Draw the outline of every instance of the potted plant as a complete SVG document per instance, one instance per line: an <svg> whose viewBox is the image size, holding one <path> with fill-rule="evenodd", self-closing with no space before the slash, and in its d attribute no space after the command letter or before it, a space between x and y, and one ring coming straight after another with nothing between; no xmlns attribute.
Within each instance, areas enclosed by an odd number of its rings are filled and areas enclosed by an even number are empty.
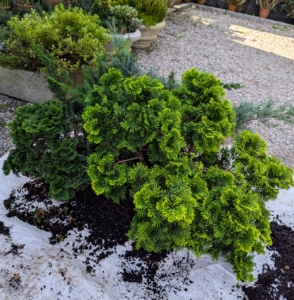
<svg viewBox="0 0 294 300"><path fill-rule="evenodd" d="M110 8L109 27L113 29L118 33L123 35L124 38L130 40L129 47L129 51L133 43L137 41L141 38L141 33L138 28L142 25L142 21L137 18L138 14L136 9L127 5L117 5Z"/></svg>
<svg viewBox="0 0 294 300"><path fill-rule="evenodd" d="M270 10L274 8L277 4L281 2L281 0L258 0L259 7L259 17L262 18L267 18L270 12Z"/></svg>
<svg viewBox="0 0 294 300"><path fill-rule="evenodd" d="M282 6L282 10L286 11L288 13L287 16L291 18L294 18L294 0L284 0Z"/></svg>
<svg viewBox="0 0 294 300"><path fill-rule="evenodd" d="M228 10L232 11L236 11L238 6L239 6L246 2L246 0L227 0Z"/></svg>
<svg viewBox="0 0 294 300"><path fill-rule="evenodd" d="M32 9L34 9L35 5L35 1L33 0L18 0L14 3L16 7L22 10L29 11Z"/></svg>
<svg viewBox="0 0 294 300"><path fill-rule="evenodd" d="M10 10L11 4L11 0L1 0L0 3L0 9L9 10Z"/></svg>
<svg viewBox="0 0 294 300"><path fill-rule="evenodd" d="M165 27L165 22L164 18L165 18L168 7L165 0L152 0L148 1L142 0L133 0L131 3L138 12L139 19L142 19L142 24L139 28L141 32L141 37L138 41L133 44L133 48L146 48L150 45L152 41L156 39L159 30Z"/></svg>

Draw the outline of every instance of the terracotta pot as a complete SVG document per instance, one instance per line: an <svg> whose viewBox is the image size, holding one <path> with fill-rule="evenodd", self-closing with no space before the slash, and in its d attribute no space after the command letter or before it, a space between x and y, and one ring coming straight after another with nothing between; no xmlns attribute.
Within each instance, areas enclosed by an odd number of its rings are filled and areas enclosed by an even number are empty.
<svg viewBox="0 0 294 300"><path fill-rule="evenodd" d="M270 10L261 8L259 8L259 17L262 18L267 18L270 12Z"/></svg>
<svg viewBox="0 0 294 300"><path fill-rule="evenodd" d="M204 4L206 0L197 0L197 4Z"/></svg>
<svg viewBox="0 0 294 300"><path fill-rule="evenodd" d="M232 11L236 11L237 9L237 5L232 4L228 4L228 10Z"/></svg>
<svg viewBox="0 0 294 300"><path fill-rule="evenodd" d="M36 8L34 7L36 6L32 5L17 3L16 1L15 5L17 8L25 11L31 11L29 10Z"/></svg>
<svg viewBox="0 0 294 300"><path fill-rule="evenodd" d="M60 3L73 5L75 1L73 0L42 0L46 3L49 4L54 7L56 5L60 4Z"/></svg>
<svg viewBox="0 0 294 300"><path fill-rule="evenodd" d="M160 29L163 29L165 26L165 21L161 21L163 22L157 23L156 25L148 27L147 29L145 25L140 26L139 29L141 32L141 36L140 40L136 41L133 45L132 47L135 48L148 48L146 47L150 46L151 42L157 38L157 35Z"/></svg>

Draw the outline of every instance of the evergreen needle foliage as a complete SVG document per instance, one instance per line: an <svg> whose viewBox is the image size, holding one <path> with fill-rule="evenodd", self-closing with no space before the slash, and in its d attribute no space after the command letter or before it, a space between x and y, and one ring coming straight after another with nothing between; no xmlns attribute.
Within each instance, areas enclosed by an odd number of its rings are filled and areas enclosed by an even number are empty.
<svg viewBox="0 0 294 300"><path fill-rule="evenodd" d="M145 76L125 78L115 69L110 69L101 79L99 85L94 87L91 97L83 115L84 127L90 141L96 145L95 150L88 158L88 174L92 183L92 187L97 194L103 194L117 203L130 196L134 199L135 211L128 237L136 242L137 247L152 251L188 248L198 256L209 253L215 259L221 253L225 254L228 260L233 266L239 280L252 280L253 259L252 252L264 253L264 247L271 243L269 220L269 213L265 207L265 201L276 198L279 188L289 188L293 183L293 171L284 165L277 159L266 155L266 143L256 134L246 131L240 133L231 149L221 148L222 142L235 131L235 114L229 101L223 98L225 93L219 80L212 75L192 69L185 72L179 87L169 91L156 79Z"/></svg>
<svg viewBox="0 0 294 300"><path fill-rule="evenodd" d="M58 99L19 108L15 119L9 126L15 147L4 164L4 172L27 172L50 183L50 195L58 199L70 199L76 190L91 184L96 194L103 195L117 203L129 197L133 199L135 213L127 236L136 243L137 248L143 248L148 251L175 250L186 248L193 251L195 255L210 254L214 260L221 254L226 255L227 261L233 265L238 280L248 281L253 279L253 253L264 253L264 247L271 244L269 214L265 206L266 201L276 199L279 189L293 186L293 170L283 164L277 159L266 154L267 145L258 135L246 130L235 136L235 113L229 100L224 98L225 94L221 81L211 74L200 72L194 68L183 73L180 85L176 84L172 75L164 86L157 78L144 75L130 76L125 67L134 63L122 49L113 51L114 56L97 54L97 69L84 67L85 84L72 88L66 71L62 71L49 53L43 52L42 46L31 44L32 48L45 65L52 88ZM231 148L222 148L222 144L230 135L236 138ZM137 73L136 67L132 72Z"/></svg>
<svg viewBox="0 0 294 300"><path fill-rule="evenodd" d="M245 87L239 83L223 83L222 86L226 89L230 90L235 89L239 89Z"/></svg>
<svg viewBox="0 0 294 300"><path fill-rule="evenodd" d="M248 127L252 121L256 121L260 122L269 127L277 127L278 123L275 121L280 121L289 124L294 124L294 107L292 101L289 101L277 107L276 106L274 100L269 100L269 101L258 104L253 103L249 102L243 102L239 105L234 108L236 115L236 131L238 132Z"/></svg>

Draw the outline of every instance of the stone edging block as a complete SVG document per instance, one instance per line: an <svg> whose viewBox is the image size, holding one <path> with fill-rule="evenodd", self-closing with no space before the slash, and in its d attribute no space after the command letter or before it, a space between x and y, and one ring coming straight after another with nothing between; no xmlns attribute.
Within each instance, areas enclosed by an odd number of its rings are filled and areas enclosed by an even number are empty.
<svg viewBox="0 0 294 300"><path fill-rule="evenodd" d="M46 78L45 80L45 75L39 72L33 72L21 70L13 70L6 68L0 67L0 94L3 94L12 97L35 103L42 103L48 100L53 98L53 93L48 89Z"/></svg>
<svg viewBox="0 0 294 300"><path fill-rule="evenodd" d="M181 3L183 4L178 4L173 6L173 8L175 8L177 10L182 10L187 8L191 6L193 3Z"/></svg>
<svg viewBox="0 0 294 300"><path fill-rule="evenodd" d="M182 4L175 5L172 7L176 9L174 10L169 12L172 12L182 10L191 6L193 7L191 8L196 8L201 10L213 12L222 14L226 14L237 18L249 20L258 23L269 24L278 26L286 28L293 28L294 26L294 25L273 20L260 18L259 17L246 14L242 13L235 12L223 9L210 6L203 5L195 3L186 3Z"/></svg>

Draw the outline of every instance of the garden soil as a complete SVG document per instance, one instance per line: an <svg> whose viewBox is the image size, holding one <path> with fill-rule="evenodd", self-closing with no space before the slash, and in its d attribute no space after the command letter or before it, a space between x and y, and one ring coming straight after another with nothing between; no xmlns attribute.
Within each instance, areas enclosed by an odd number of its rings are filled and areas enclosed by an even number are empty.
<svg viewBox="0 0 294 300"><path fill-rule="evenodd" d="M134 212L131 199L127 200L118 205L100 196L96 196L91 189L79 191L73 199L67 202L60 202L59 205L53 204L51 199L47 195L48 186L40 181L33 181L25 184L23 188L11 194L10 198L4 201L8 217L16 217L25 222L51 233L49 239L51 244L61 244L75 229L79 232L88 231L87 237L80 233L70 245L76 258L82 251L87 253L84 263L87 273L95 272L95 266L114 252L115 247L126 244L127 240L126 234L129 229ZM257 281L252 285L243 285L242 289L247 296L242 299L257 300L278 300L283 299L294 300L294 233L292 229L282 224L278 220L271 223L273 245L267 249L276 251L272 258L274 262L274 267L264 264L262 273L258 275ZM143 250L136 250L134 244L122 255L126 262L126 267L121 269L121 276L125 282L142 284L149 291L146 299L166 299L166 290L170 287L157 283L166 277L174 276L178 274L157 274L160 263L165 260L170 252L148 253ZM187 276L182 277L182 286L184 290L192 283L188 275L190 269L193 265L193 260L189 259L188 255L172 263L182 275L186 272ZM0 221L0 233L9 236L9 229ZM23 245L12 245L11 250L16 254L20 252ZM11 285L17 285L17 277L11 280ZM181 290L174 289L175 294Z"/></svg>

